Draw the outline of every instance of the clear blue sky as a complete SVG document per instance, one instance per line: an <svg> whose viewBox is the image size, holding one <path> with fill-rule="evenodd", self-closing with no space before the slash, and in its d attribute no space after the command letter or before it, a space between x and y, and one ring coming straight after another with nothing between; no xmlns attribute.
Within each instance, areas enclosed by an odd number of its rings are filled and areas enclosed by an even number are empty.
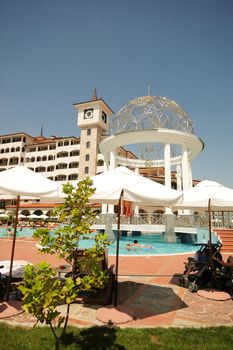
<svg viewBox="0 0 233 350"><path fill-rule="evenodd" d="M147 85L151 85L153 95L165 96L174 100L186 110L195 124L195 134L205 141L205 149L193 163L193 177L218 181L233 188L233 161L232 157L233 131L233 0L83 0L0 0L0 134L23 131L34 136L39 136L42 125L46 136L79 136L79 130L76 125L76 114L71 104L90 99L93 86L97 87L98 92L116 113L128 100L147 94Z"/></svg>

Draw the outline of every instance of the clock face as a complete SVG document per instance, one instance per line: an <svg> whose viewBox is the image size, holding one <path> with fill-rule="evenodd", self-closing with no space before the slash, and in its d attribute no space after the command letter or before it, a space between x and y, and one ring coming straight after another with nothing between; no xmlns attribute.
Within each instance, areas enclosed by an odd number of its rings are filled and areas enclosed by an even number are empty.
<svg viewBox="0 0 233 350"><path fill-rule="evenodd" d="M86 109L88 110L84 110L84 119L89 119L93 118L93 109Z"/></svg>

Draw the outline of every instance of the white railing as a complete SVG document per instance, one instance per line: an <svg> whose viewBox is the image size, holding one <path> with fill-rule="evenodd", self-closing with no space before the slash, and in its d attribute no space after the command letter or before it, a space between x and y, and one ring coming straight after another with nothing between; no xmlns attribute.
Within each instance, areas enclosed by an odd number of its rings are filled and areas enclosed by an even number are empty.
<svg viewBox="0 0 233 350"><path fill-rule="evenodd" d="M138 214L140 215L128 217L125 216L121 216L121 224L138 225L164 225L164 219L162 213L155 213L151 214L143 213ZM209 220L207 212L206 214L178 215L175 218L175 227L189 227L193 228L198 227L208 227ZM212 215L211 220L212 227L220 227L233 228L233 219L232 213L224 212L221 216L220 214ZM103 225L106 223L106 215L101 215L95 220L94 224L98 224ZM113 224L117 224L117 213L112 216Z"/></svg>

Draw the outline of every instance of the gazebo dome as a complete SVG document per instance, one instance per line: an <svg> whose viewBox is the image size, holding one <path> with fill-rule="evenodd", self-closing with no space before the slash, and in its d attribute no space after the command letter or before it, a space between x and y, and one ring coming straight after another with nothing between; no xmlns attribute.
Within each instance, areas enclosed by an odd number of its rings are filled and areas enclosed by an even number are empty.
<svg viewBox="0 0 233 350"><path fill-rule="evenodd" d="M165 97L157 96L142 96L144 97L139 97L130 101L115 114L110 123L110 133L114 135L126 132L141 130L163 129L171 129L194 134L193 124L187 113L174 101Z"/></svg>

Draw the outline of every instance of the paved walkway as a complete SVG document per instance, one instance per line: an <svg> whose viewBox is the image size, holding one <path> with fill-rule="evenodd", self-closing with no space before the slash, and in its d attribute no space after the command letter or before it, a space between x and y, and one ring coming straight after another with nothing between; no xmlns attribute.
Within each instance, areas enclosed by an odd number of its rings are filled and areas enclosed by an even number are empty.
<svg viewBox="0 0 233 350"><path fill-rule="evenodd" d="M119 276L118 303L129 317L130 321L126 323L120 323L120 327L155 327L162 326L166 327L171 326L177 327L192 326L204 326L233 325L233 300L221 301L217 301L204 298L195 293L191 293L186 289L178 285L178 279L174 274L183 272L183 262L187 260L187 255L172 255L170 256L132 257L120 257L119 266ZM104 324L97 317L105 312L109 312L109 323L111 323L111 309L106 311L103 306L97 305L87 305L73 304L71 307L69 324L84 327ZM32 325L36 322L33 317L22 312L20 302L0 303L0 320L16 324ZM41 260L47 260L55 267L62 263L55 257L40 255L35 247L35 242L29 241L17 241L15 259L26 260L35 263ZM9 259L9 253L11 244L11 240L0 240L0 260L5 260ZM109 264L115 263L115 257L109 257ZM61 312L65 312L65 306L60 307Z"/></svg>

